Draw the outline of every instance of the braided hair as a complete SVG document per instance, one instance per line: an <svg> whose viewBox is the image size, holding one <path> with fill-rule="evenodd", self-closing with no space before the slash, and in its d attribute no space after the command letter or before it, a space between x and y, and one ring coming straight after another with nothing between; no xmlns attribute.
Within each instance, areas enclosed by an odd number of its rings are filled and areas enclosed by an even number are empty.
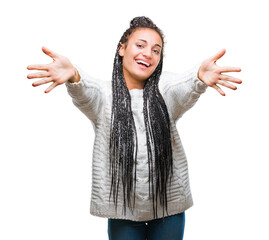
<svg viewBox="0 0 269 240"><path fill-rule="evenodd" d="M112 104L109 151L110 155L110 168L111 182L109 202L112 194L116 210L117 210L118 194L120 187L122 183L123 201L123 209L125 215L126 213L126 204L132 213L135 206L136 172L137 156L137 133L131 107L131 99L130 94L124 79L122 58L119 54L119 50L122 44L127 42L130 35L138 28L147 28L155 30L160 36L164 45L164 36L162 32L149 18L143 16L132 19L130 23L130 27L125 31L118 44L114 60L114 64L112 78L112 93L113 97ZM158 197L163 210L163 218L165 208L168 216L167 205L167 188L168 180L170 180L170 186L173 172L173 162L171 142L169 117L167 108L164 100L158 89L158 84L160 76L162 72L163 60L163 49L162 47L159 63L152 75L146 80L143 91L143 109L146 132L148 155L149 177L149 195L152 196L153 217L157 219L157 205Z"/></svg>

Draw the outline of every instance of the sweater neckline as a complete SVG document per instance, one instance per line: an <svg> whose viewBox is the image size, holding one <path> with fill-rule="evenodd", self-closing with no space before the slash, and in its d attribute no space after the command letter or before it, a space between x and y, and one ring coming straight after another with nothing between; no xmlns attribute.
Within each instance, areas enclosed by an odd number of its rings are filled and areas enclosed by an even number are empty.
<svg viewBox="0 0 269 240"><path fill-rule="evenodd" d="M143 96L143 89L133 89L129 90L130 95L133 96Z"/></svg>
<svg viewBox="0 0 269 240"><path fill-rule="evenodd" d="M143 89L140 89L135 88L128 90L131 91L135 91L133 90L143 91Z"/></svg>

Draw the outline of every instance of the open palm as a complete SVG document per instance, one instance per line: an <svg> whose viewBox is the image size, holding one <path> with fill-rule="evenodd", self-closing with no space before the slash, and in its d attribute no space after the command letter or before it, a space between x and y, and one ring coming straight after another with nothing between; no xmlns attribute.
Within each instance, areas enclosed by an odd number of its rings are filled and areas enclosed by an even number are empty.
<svg viewBox="0 0 269 240"><path fill-rule="evenodd" d="M45 47L42 47L42 51L53 59L53 62L49 64L38 64L26 66L28 70L41 70L40 72L32 73L28 75L27 76L28 79L41 78L43 79L37 81L32 84L34 87L51 82L53 83L45 90L45 94L49 92L58 85L62 84L69 80L73 81L72 80L76 75L76 70L75 68L69 60L69 59L52 51Z"/></svg>
<svg viewBox="0 0 269 240"><path fill-rule="evenodd" d="M225 96L224 92L217 84L227 87L236 91L237 87L227 82L232 82L240 84L243 82L239 79L222 73L229 72L239 72L242 70L238 67L223 67L216 65L216 61L222 57L225 53L227 51L223 48L220 52L202 62L198 72L198 78L204 82L207 85L216 89L221 95Z"/></svg>

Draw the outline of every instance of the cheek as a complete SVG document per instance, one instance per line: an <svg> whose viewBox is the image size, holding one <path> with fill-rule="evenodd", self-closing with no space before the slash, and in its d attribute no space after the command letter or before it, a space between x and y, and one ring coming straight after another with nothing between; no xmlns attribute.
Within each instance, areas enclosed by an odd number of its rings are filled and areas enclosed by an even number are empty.
<svg viewBox="0 0 269 240"><path fill-rule="evenodd" d="M156 63L158 63L155 65L158 65L160 61L161 57L159 55L156 59Z"/></svg>
<svg viewBox="0 0 269 240"><path fill-rule="evenodd" d="M155 67L154 65L154 69L152 69L152 73L156 70L160 61L157 61Z"/></svg>
<svg viewBox="0 0 269 240"><path fill-rule="evenodd" d="M132 54L128 54L126 57L126 63L130 64L131 63L134 61L134 55Z"/></svg>
<svg viewBox="0 0 269 240"><path fill-rule="evenodd" d="M131 59L130 55L125 55L123 59L123 61L125 64L128 63L126 64L130 63Z"/></svg>
<svg viewBox="0 0 269 240"><path fill-rule="evenodd" d="M156 69L160 61L160 58L159 58L157 59L156 59L155 64L155 68L154 71Z"/></svg>

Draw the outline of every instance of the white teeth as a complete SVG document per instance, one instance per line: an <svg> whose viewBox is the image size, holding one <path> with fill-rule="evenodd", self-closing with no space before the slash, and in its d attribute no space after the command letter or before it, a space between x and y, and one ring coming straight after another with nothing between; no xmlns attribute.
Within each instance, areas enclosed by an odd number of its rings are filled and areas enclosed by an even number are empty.
<svg viewBox="0 0 269 240"><path fill-rule="evenodd" d="M150 64L145 62L141 60L137 60L137 63L141 63L147 66L148 68Z"/></svg>

